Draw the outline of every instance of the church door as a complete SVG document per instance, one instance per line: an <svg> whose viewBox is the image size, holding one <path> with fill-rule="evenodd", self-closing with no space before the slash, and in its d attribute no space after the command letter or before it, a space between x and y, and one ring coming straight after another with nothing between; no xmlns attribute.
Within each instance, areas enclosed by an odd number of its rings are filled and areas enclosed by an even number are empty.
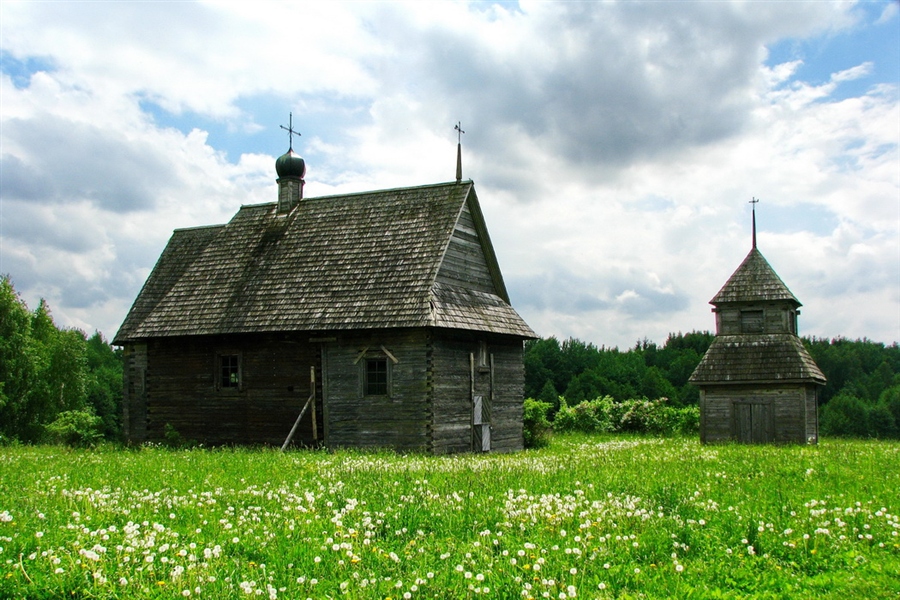
<svg viewBox="0 0 900 600"><path fill-rule="evenodd" d="M771 403L753 402L734 402L734 414L733 432L735 440L741 443L752 444L773 442L774 436L774 428L773 411Z"/></svg>

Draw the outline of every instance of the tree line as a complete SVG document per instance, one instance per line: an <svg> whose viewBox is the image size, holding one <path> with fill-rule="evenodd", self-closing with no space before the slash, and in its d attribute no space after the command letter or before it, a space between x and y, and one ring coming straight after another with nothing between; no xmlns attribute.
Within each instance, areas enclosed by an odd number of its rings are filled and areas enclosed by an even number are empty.
<svg viewBox="0 0 900 600"><path fill-rule="evenodd" d="M97 332L88 338L81 330L56 327L48 305L43 299L34 310L30 310L16 291L9 277L4 275L0 281L0 440L33 443L76 434L88 440L103 438L115 440L121 436L120 414L122 399L122 355Z"/></svg>
<svg viewBox="0 0 900 600"><path fill-rule="evenodd" d="M665 398L665 404L676 409L696 406L699 401L699 389L687 382L715 337L711 332L671 333L661 346L645 339L624 351L588 343L572 338L561 341L554 337L527 341L525 348L525 397L549 404L548 418L552 420L561 407L561 397L568 407L605 398L621 403L641 399L658 400ZM865 339L851 340L842 337L830 338L802 338L803 343L827 378L827 383L819 392L821 431L823 435L840 435L900 438L900 347L896 342L889 345Z"/></svg>
<svg viewBox="0 0 900 600"><path fill-rule="evenodd" d="M0 278L0 439L32 443L74 434L76 440L121 439L121 425L123 360L121 351L110 345L98 331L88 338L81 330L56 327L47 303L41 299L36 309L30 311L7 276ZM561 397L569 408L586 402L612 413L623 408L611 406L609 402L645 407L644 399L679 410L698 406L699 390L687 382L715 336L708 332L672 333L661 346L644 338L626 351L596 345L572 338L561 341L554 337L529 340L524 347L525 397L548 404L547 416L552 421L561 407ZM891 345L865 340L803 338L803 342L825 375L828 383L820 391L820 424L822 435L900 437L900 348L896 342Z"/></svg>

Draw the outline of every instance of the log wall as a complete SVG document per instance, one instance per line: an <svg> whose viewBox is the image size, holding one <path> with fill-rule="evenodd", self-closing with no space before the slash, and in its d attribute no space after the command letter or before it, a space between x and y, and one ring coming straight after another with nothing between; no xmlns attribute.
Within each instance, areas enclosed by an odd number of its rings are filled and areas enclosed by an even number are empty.
<svg viewBox="0 0 900 600"><path fill-rule="evenodd" d="M147 346L145 399L146 403L145 435L140 437L140 424L132 425L129 441L162 441L168 424L186 439L210 445L233 444L282 444L310 394L310 365L320 370L319 346L304 340L279 336L196 336L181 338L160 338L150 341ZM241 383L237 389L218 385L219 355L234 354L240 356ZM311 412L307 412L294 438L294 444L313 444ZM321 416L321 390L317 390L317 416ZM140 409L139 402L129 402L135 413ZM137 413L129 417L133 424L141 421Z"/></svg>
<svg viewBox="0 0 900 600"><path fill-rule="evenodd" d="M476 435L473 429L473 395L482 396L489 405L491 452L507 452L521 450L523 446L523 402L524 382L523 345L521 340L499 336L482 337L459 333L452 335L444 335L436 339L434 345L434 418L433 451L438 454L475 450L480 452L480 446L473 445ZM482 343L485 344L486 361L478 359ZM471 363L471 356L475 357L474 370Z"/></svg>
<svg viewBox="0 0 900 600"><path fill-rule="evenodd" d="M340 335L340 341L326 345L324 365L326 381L324 411L326 442L329 447L382 447L400 450L428 450L431 428L429 361L425 329L414 330L389 330ZM365 395L363 388L363 372L366 358L386 358L389 372L388 395Z"/></svg>
<svg viewBox="0 0 900 600"><path fill-rule="evenodd" d="M700 408L700 435L702 444L730 441L749 443L815 443L817 439L815 396L815 386L795 384L750 387L746 386L709 386L701 389Z"/></svg>
<svg viewBox="0 0 900 600"><path fill-rule="evenodd" d="M125 403L124 422L129 442L163 441L169 424L184 438L206 444L282 444L310 393L310 364L316 367L318 440L330 447L381 447L443 454L482 450L473 428L473 396L482 396L485 421L490 424L490 450L504 452L522 450L523 343L519 338L447 330L409 329L341 333L332 337L311 339L309 335L203 336L155 339L146 344L126 347ZM388 394L365 395L363 379L366 358L385 358L389 369ZM220 385L220 355L240 356L240 387L234 388ZM292 443L307 445L314 444L311 415L306 413Z"/></svg>

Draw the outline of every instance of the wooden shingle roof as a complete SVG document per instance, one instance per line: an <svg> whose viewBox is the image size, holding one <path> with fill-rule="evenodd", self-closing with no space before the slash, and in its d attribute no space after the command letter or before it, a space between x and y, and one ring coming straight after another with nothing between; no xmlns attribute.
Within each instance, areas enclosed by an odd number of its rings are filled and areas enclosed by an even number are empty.
<svg viewBox="0 0 900 600"><path fill-rule="evenodd" d="M716 336L700 363L690 378L692 384L726 384L792 382L825 384L826 378L796 335L786 334L755 334Z"/></svg>
<svg viewBox="0 0 900 600"><path fill-rule="evenodd" d="M534 333L510 305L471 181L304 199L288 215L276 216L276 203L243 206L228 224L212 227L176 230L114 340L117 344L151 337L287 331L312 331L431 326L466 329L534 338ZM435 281L462 212L475 219L482 262L490 274L490 288L468 289L463 285Z"/></svg>
<svg viewBox="0 0 900 600"><path fill-rule="evenodd" d="M757 248L754 247L741 264L710 302L714 305L737 302L788 301L799 307L801 304L775 272Z"/></svg>

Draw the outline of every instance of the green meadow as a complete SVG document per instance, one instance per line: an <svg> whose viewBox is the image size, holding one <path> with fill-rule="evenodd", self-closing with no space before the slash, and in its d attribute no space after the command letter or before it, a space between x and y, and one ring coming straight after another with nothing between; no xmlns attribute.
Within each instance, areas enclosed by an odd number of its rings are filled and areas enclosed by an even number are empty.
<svg viewBox="0 0 900 600"><path fill-rule="evenodd" d="M875 441L824 440L818 447L701 446L694 438L556 436L547 448L510 455L429 456L357 451L171 450L161 448L74 450L48 446L0 447L0 598L392 598L897 598L900 593L900 444Z"/></svg>

